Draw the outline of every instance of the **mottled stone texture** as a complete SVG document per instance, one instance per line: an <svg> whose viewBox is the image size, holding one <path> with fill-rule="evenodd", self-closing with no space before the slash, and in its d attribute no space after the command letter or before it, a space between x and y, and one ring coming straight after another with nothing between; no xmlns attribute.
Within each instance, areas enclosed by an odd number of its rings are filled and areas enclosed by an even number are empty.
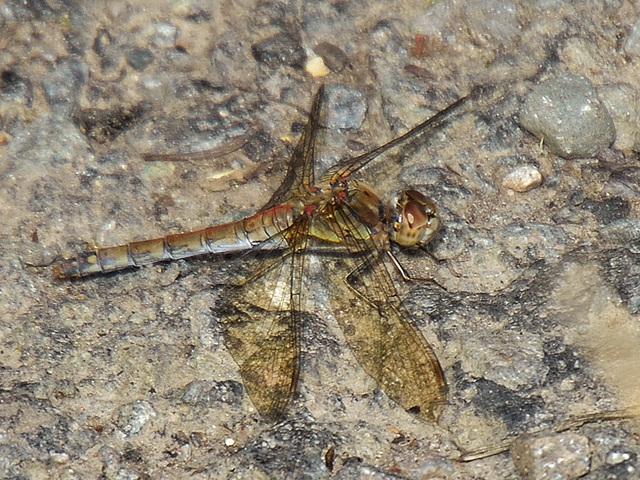
<svg viewBox="0 0 640 480"><path fill-rule="evenodd" d="M636 423L612 419L555 432L566 418L637 404L639 389L640 230L637 99L640 75L639 5L635 0L590 2L494 0L299 2L280 1L78 2L8 0L0 11L0 478L308 478L392 478L503 479L544 470L536 450L557 463L567 457L588 480L637 478L639 446ZM300 386L283 421L268 424L253 409L215 319L220 285L246 273L244 258L200 258L74 282L52 280L49 266L58 256L79 251L88 243L112 245L238 219L259 209L277 188L320 81L335 93L320 131L318 170L386 142L479 86L477 96L448 125L376 160L357 177L382 195L409 186L430 195L440 210L443 228L425 250L395 254L415 282L396 282L407 308L440 359L449 387L448 403L437 425L421 422L392 403L354 360L327 296L327 275L329 254L308 261ZM609 118L593 135L608 139L574 157L555 150L547 133L542 142L519 124L526 98L541 86L565 77L585 79L600 99L600 119ZM528 438L515 465L508 452L465 464L458 456L515 438ZM223 157L170 162L145 160L144 154L200 152L240 141L240 147ZM577 114L555 125L581 142L593 142ZM306 60L320 56L331 72L318 80L305 70Z"/></svg>

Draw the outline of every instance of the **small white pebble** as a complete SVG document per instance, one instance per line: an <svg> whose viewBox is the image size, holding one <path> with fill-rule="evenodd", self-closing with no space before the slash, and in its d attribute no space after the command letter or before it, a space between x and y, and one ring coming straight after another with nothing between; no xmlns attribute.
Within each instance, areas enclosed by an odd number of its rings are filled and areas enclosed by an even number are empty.
<svg viewBox="0 0 640 480"><path fill-rule="evenodd" d="M507 174L504 178L502 184L505 187L518 192L524 192L536 187L542 183L542 175L535 166L526 165L517 168Z"/></svg>
<svg viewBox="0 0 640 480"><path fill-rule="evenodd" d="M573 378L566 378L561 382L560 386L560 390L563 391L571 391L575 389L575 382Z"/></svg>
<svg viewBox="0 0 640 480"><path fill-rule="evenodd" d="M69 460L69 455L66 453L53 452L49 452L49 457L52 462L60 464L67 463Z"/></svg>
<svg viewBox="0 0 640 480"><path fill-rule="evenodd" d="M225 446L229 447L234 445L235 444L235 440L232 438L229 438L225 439Z"/></svg>
<svg viewBox="0 0 640 480"><path fill-rule="evenodd" d="M629 453L616 451L612 451L607 454L606 459L606 463L610 465L616 465L626 461L630 459Z"/></svg>
<svg viewBox="0 0 640 480"><path fill-rule="evenodd" d="M306 64L305 69L312 77L317 78L323 77L329 75L330 71L326 66L322 58L318 56L310 59Z"/></svg>

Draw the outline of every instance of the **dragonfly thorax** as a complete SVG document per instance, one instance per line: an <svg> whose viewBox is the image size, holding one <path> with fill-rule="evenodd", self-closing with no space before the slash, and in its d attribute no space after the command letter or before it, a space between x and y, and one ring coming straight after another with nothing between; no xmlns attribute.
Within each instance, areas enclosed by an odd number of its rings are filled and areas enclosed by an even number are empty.
<svg viewBox="0 0 640 480"><path fill-rule="evenodd" d="M348 205L351 211L354 212L360 222L370 228L376 227L380 224L381 218L380 199L373 191L366 186L353 180L347 186L346 182L343 186L344 190L344 203Z"/></svg>
<svg viewBox="0 0 640 480"><path fill-rule="evenodd" d="M439 226L439 219L436 209L435 204L423 194L415 190L405 190L394 203L390 209L390 213L387 217L389 222L392 223L389 234L391 240L402 246L411 247L418 247L427 243L435 234Z"/></svg>

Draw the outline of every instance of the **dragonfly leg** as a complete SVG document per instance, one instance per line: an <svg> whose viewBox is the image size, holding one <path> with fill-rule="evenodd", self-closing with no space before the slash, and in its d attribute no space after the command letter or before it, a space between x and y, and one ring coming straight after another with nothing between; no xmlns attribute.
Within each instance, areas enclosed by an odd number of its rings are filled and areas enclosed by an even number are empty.
<svg viewBox="0 0 640 480"><path fill-rule="evenodd" d="M366 257L362 263L349 272L345 280L349 288L373 307L377 309L382 307L369 295L367 295L367 289L371 286L369 285L371 275L376 276L376 262L383 263L375 255L371 254ZM377 282L378 286L383 287L387 284L386 300L396 299L399 303L400 301L394 289L390 291L387 282ZM379 265L380 268L387 268L382 265ZM387 272L384 276L388 276ZM389 281L391 279L384 279Z"/></svg>
<svg viewBox="0 0 640 480"><path fill-rule="evenodd" d="M400 274L405 281L410 282L423 282L432 283L441 288L442 290L447 291L447 288L443 285L439 283L436 279L432 277L428 278L424 277L415 277L410 275L395 255L389 249L386 252L396 269ZM438 262L440 260L434 259Z"/></svg>

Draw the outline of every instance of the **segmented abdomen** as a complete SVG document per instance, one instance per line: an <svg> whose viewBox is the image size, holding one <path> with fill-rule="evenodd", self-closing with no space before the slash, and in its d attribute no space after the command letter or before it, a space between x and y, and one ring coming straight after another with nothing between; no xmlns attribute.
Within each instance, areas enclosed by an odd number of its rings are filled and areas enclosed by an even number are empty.
<svg viewBox="0 0 640 480"><path fill-rule="evenodd" d="M210 227L192 232L168 235L167 237L139 241L112 247L99 248L81 253L71 258L62 260L53 266L53 275L59 278L77 277L110 272L166 260L174 260L207 253L223 253L244 250L266 243L265 248L277 249L286 247L286 238L279 234L293 224L294 218L293 206L281 205L235 222Z"/></svg>

